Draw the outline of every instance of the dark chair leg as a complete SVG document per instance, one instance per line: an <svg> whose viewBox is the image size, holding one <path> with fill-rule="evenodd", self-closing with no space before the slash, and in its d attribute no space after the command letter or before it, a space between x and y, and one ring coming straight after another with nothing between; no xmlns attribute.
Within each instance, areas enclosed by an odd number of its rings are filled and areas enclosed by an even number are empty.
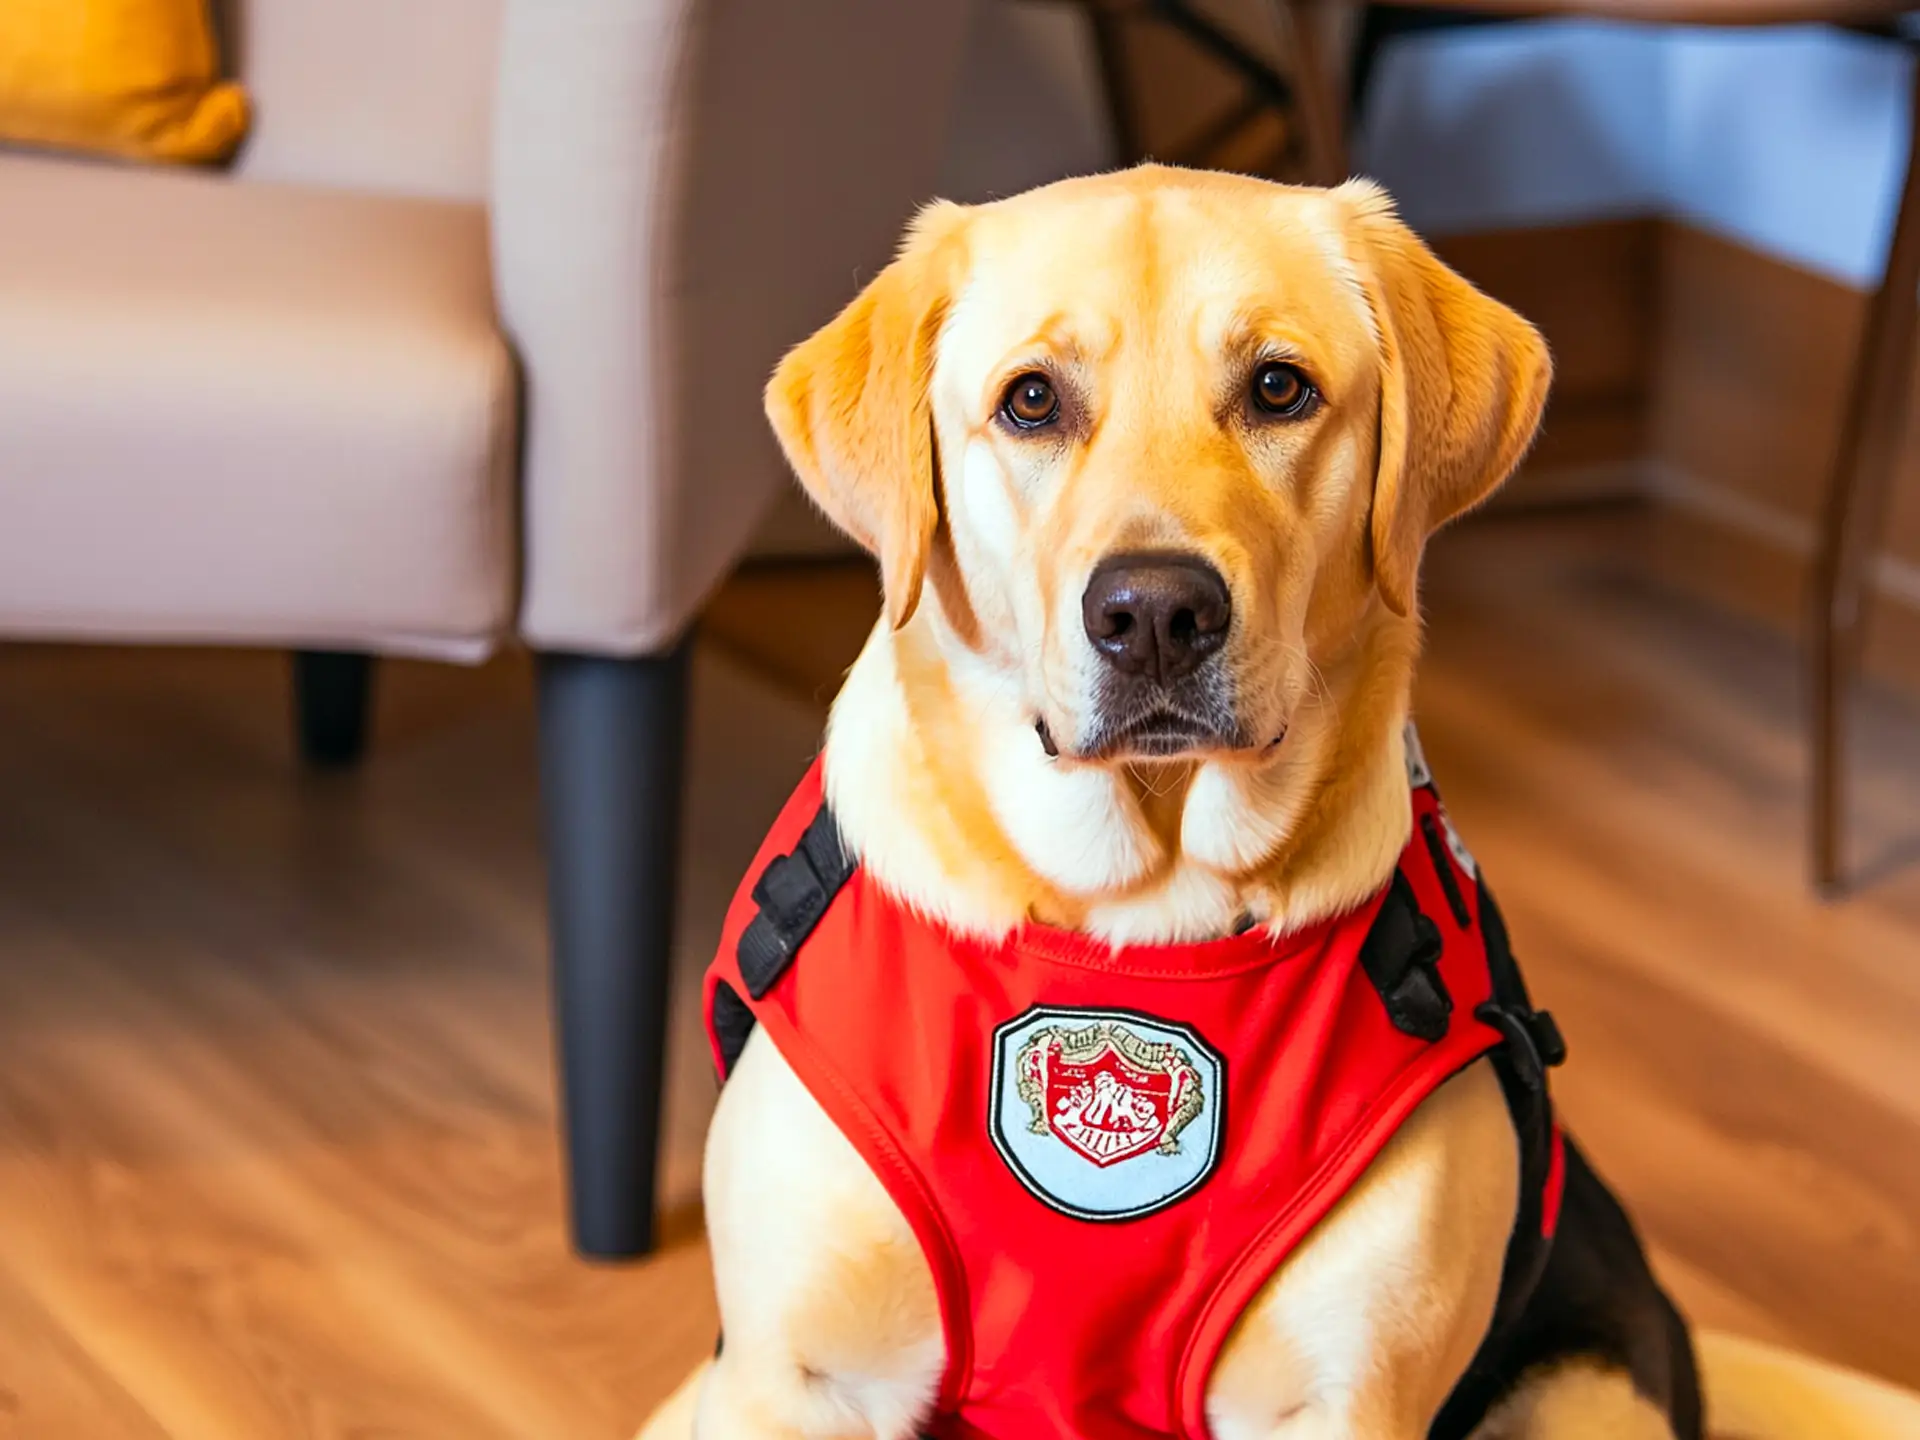
<svg viewBox="0 0 1920 1440"><path fill-rule="evenodd" d="M1105 5L1095 3L1088 7L1095 55L1118 164L1125 167L1137 164L1147 156L1139 130L1132 83L1128 66L1122 18Z"/></svg>
<svg viewBox="0 0 1920 1440"><path fill-rule="evenodd" d="M1345 90L1337 83L1324 32L1325 7L1316 0L1280 0L1292 48L1294 82L1300 120L1304 131L1307 171L1312 183L1330 186L1339 184L1350 176L1346 114L1342 102Z"/></svg>
<svg viewBox="0 0 1920 1440"><path fill-rule="evenodd" d="M548 654L539 661L539 752L548 870L557 1029L575 1244L584 1255L603 1258L641 1256L654 1244L655 1189L678 855L689 648L684 643L662 656L627 659Z"/></svg>
<svg viewBox="0 0 1920 1440"><path fill-rule="evenodd" d="M1809 667L1811 767L1810 845L1814 881L1822 893L1832 895L1844 890L1848 699L1862 646L1864 614L1877 547L1898 458L1898 446L1911 392L1920 281L1920 68L1916 66L1908 163L1882 283L1871 302L1858 354L1817 545L1810 597Z"/></svg>
<svg viewBox="0 0 1920 1440"><path fill-rule="evenodd" d="M342 768L356 763L364 752L371 693L373 657L361 653L301 650L294 653L293 666L296 730L300 755L309 765L324 769Z"/></svg>

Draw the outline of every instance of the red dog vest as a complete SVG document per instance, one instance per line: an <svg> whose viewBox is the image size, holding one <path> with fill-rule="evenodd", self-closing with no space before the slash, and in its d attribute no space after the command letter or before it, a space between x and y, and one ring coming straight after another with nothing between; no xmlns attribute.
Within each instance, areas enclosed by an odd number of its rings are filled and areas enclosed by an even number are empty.
<svg viewBox="0 0 1920 1440"><path fill-rule="evenodd" d="M1549 1018L1528 1007L1492 904L1429 783L1414 788L1414 832L1388 888L1351 914L1278 939L1263 928L1204 944L1114 946L1037 925L992 942L957 936L892 899L842 853L815 765L781 814L732 906L705 988L709 1029L723 1076L757 1023L877 1175L912 1227L934 1275L948 1363L929 1435L939 1440L1205 1440L1205 1384L1235 1318L1422 1100L1473 1060L1496 1050L1523 1143L1523 1197L1500 1314L1510 1317L1537 1279L1557 1209L1558 1147L1545 1100L1544 1067L1560 1058Z"/></svg>

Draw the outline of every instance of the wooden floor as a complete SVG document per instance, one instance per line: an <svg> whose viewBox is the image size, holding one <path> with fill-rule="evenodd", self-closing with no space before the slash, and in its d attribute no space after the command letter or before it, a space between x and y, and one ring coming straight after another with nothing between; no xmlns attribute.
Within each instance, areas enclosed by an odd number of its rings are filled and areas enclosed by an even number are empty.
<svg viewBox="0 0 1920 1440"><path fill-rule="evenodd" d="M57 1440L414 1437L617 1440L713 1341L713 1314L697 1238L637 1268L595 1269L568 1258L560 1233L526 673L511 659L475 673L393 665L385 676L377 751L362 774L322 781L296 774L286 753L281 663L272 656L67 651L0 648L0 1437ZM1673 1286L1695 1315L1920 1385L1920 713L1878 695L1864 718L1860 832L1879 878L1844 906L1820 907L1802 885L1800 751L1791 650L1660 591L1642 573L1639 517L1590 515L1488 523L1447 537L1431 570L1432 639L1419 699L1425 744L1455 815L1499 891L1537 993L1557 1010L1574 1048L1559 1091L1581 1137L1632 1204ZM687 954L697 956L763 808L804 760L824 694L870 623L874 597L865 571L816 567L742 577L714 605L696 723ZM673 1193L689 1193L707 1089L695 1043L677 1055Z"/></svg>

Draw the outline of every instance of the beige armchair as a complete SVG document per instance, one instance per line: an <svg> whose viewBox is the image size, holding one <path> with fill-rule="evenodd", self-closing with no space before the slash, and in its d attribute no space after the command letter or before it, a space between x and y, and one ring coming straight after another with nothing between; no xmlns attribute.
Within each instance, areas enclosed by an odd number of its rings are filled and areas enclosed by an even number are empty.
<svg viewBox="0 0 1920 1440"><path fill-rule="evenodd" d="M516 639L536 649L557 999L576 1235L585 1252L613 1256L649 1248L689 622L746 543L784 472L759 416L758 390L779 353L850 296L933 181L969 6L943 0L236 0L222 20L229 54L256 101L256 129L232 173L211 175L0 153L0 635L29 639L244 643L292 648L305 754L315 763L347 763L359 753L370 656L398 652L471 662Z"/></svg>

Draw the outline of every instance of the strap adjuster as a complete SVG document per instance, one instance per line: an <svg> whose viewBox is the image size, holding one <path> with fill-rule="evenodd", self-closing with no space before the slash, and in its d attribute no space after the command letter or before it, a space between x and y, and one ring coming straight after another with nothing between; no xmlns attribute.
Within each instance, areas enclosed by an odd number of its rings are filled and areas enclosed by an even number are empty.
<svg viewBox="0 0 1920 1440"><path fill-rule="evenodd" d="M1361 948L1360 961L1382 1001L1392 1025L1400 1032L1431 1043L1446 1037L1454 1003L1437 968L1445 948L1441 929L1422 912L1405 873L1396 870L1390 888Z"/></svg>
<svg viewBox="0 0 1920 1440"><path fill-rule="evenodd" d="M1529 1034L1545 1067L1556 1068L1564 1064L1568 1056L1568 1046L1554 1016L1549 1011L1540 1010L1531 1012L1526 1018Z"/></svg>
<svg viewBox="0 0 1920 1440"><path fill-rule="evenodd" d="M1475 1018L1500 1031L1506 1039L1508 1051L1519 1077L1528 1089L1536 1093L1544 1092L1547 1071L1564 1063L1568 1054L1566 1042L1552 1014L1543 1010L1515 1011L1493 1000L1476 1007Z"/></svg>
<svg viewBox="0 0 1920 1440"><path fill-rule="evenodd" d="M750 892L759 910L742 934L736 951L741 975L754 1001L764 998L792 962L852 872L830 812L823 805L791 853L778 856L769 862Z"/></svg>

